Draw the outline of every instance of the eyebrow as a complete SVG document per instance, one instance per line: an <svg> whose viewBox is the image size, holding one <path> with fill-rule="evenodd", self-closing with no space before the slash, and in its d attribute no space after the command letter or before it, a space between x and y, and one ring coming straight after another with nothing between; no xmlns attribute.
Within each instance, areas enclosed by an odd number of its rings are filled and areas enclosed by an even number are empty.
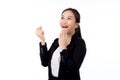
<svg viewBox="0 0 120 80"><path fill-rule="evenodd" d="M67 16L72 18L74 17L72 16ZM64 15L61 16L64 17Z"/></svg>
<svg viewBox="0 0 120 80"><path fill-rule="evenodd" d="M73 19L73 16L69 16L67 17L72 17Z"/></svg>

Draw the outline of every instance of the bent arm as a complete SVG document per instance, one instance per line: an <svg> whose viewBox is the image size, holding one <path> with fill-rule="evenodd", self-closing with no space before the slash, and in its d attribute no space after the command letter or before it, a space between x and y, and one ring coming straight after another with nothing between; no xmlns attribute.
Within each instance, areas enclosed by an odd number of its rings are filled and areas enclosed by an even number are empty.
<svg viewBox="0 0 120 80"><path fill-rule="evenodd" d="M80 39L82 40L76 42L75 45L74 49L73 47L72 56L70 53L67 49L65 49L60 53L61 55L61 64L60 62L62 68L63 67L67 72L79 70L80 67L84 59L86 52L86 46L84 40Z"/></svg>
<svg viewBox="0 0 120 80"><path fill-rule="evenodd" d="M49 50L47 48L47 44L45 42L45 45L43 45L40 43L39 42L40 49L40 53L41 63L44 67L48 66L51 58L51 56L55 50L58 46L58 42L57 44L58 39L55 39L51 46Z"/></svg>

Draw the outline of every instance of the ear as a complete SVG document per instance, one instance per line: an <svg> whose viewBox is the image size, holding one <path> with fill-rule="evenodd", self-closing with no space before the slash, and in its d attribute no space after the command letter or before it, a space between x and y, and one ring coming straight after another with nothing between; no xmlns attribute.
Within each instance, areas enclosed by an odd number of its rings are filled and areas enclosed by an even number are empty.
<svg viewBox="0 0 120 80"><path fill-rule="evenodd" d="M76 23L75 27L76 29L79 25L79 23Z"/></svg>

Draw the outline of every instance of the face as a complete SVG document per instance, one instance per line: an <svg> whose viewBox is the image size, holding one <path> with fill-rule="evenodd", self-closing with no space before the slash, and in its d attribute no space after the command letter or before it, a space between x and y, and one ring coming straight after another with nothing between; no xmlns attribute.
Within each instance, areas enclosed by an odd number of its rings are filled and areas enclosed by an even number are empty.
<svg viewBox="0 0 120 80"><path fill-rule="evenodd" d="M78 23L76 23L75 17L73 13L69 10L69 11L62 12L64 13L61 15L60 25L63 31L64 29L67 30L67 33L70 34L74 33L75 29L78 25Z"/></svg>

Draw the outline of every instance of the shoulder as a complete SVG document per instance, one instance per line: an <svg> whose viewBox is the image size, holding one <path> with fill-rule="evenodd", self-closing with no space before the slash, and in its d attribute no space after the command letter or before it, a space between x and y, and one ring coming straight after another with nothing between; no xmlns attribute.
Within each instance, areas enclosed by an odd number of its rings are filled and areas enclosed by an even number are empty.
<svg viewBox="0 0 120 80"><path fill-rule="evenodd" d="M58 38L54 39L54 40L50 47L49 51L53 51L52 52L58 47Z"/></svg>
<svg viewBox="0 0 120 80"><path fill-rule="evenodd" d="M86 44L84 39L80 38L76 38L78 39L74 39L76 40L74 41L76 46L82 47L86 48Z"/></svg>
<svg viewBox="0 0 120 80"><path fill-rule="evenodd" d="M81 38L77 38L75 41L75 45L74 43L75 46L74 47L83 54L85 55L87 50L85 40Z"/></svg>
<svg viewBox="0 0 120 80"><path fill-rule="evenodd" d="M53 43L57 43L58 42L58 38L54 39Z"/></svg>
<svg viewBox="0 0 120 80"><path fill-rule="evenodd" d="M58 38L54 39L54 40L52 44L52 46L56 46L54 45L58 46Z"/></svg>
<svg viewBox="0 0 120 80"><path fill-rule="evenodd" d="M85 44L85 40L81 38L76 38L75 41L75 43L81 43Z"/></svg>

